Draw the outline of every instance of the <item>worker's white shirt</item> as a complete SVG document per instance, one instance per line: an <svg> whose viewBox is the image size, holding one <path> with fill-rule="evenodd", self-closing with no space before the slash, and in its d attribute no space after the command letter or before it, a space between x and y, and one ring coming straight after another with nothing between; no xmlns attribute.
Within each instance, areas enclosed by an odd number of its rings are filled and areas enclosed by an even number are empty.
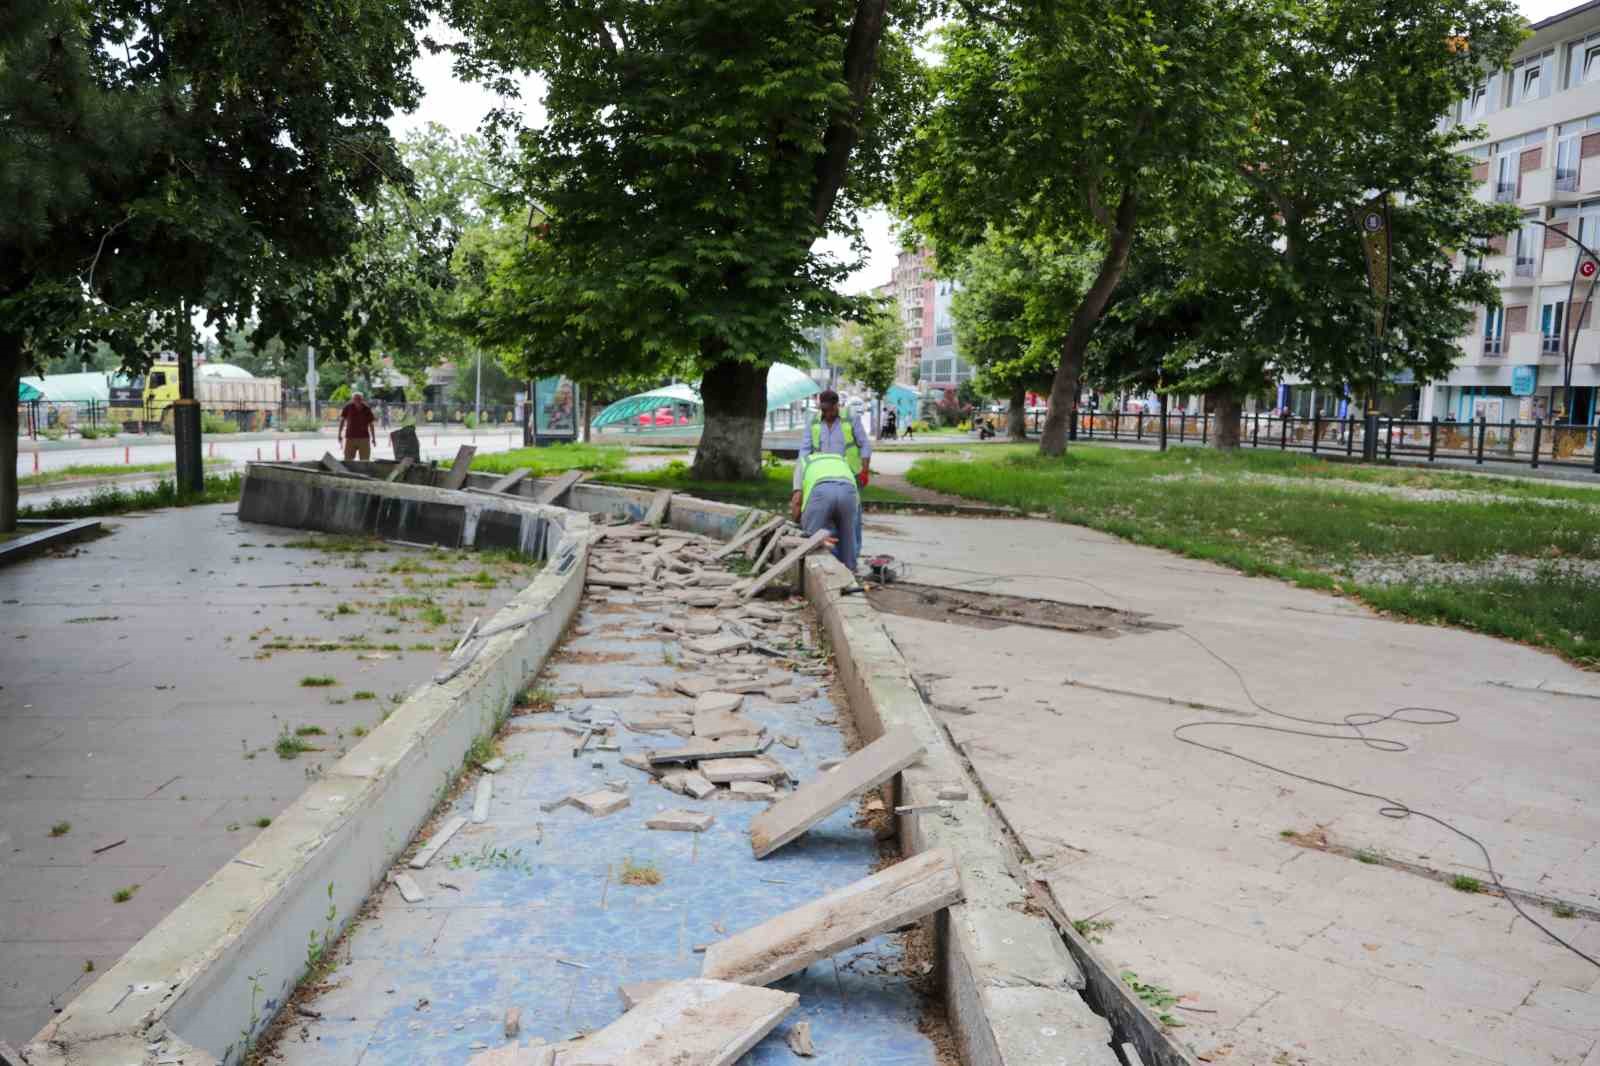
<svg viewBox="0 0 1600 1066"><path fill-rule="evenodd" d="M831 424L819 418L815 419L807 426L801 442L793 480L793 489L800 492L803 482L803 472L806 458L812 451L812 425L820 426L817 453L845 455L847 445L844 432L844 420L842 416ZM854 436L863 462L869 459L872 453L870 438L865 431L860 416L851 417Z"/></svg>

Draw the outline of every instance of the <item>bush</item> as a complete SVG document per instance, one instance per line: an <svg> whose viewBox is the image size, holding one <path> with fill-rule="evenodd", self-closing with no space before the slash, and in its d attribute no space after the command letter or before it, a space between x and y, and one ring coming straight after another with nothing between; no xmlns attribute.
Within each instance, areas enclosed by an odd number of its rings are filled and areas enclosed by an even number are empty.
<svg viewBox="0 0 1600 1066"><path fill-rule="evenodd" d="M202 433L207 435L226 434L238 432L238 424L224 416L209 412L202 412L201 421Z"/></svg>
<svg viewBox="0 0 1600 1066"><path fill-rule="evenodd" d="M86 425L79 428L80 435L83 439L90 440L112 438L118 435L118 428L108 425L98 427Z"/></svg>
<svg viewBox="0 0 1600 1066"><path fill-rule="evenodd" d="M63 428L57 427L48 427L40 430L39 435L51 441L58 441L64 439L66 432Z"/></svg>
<svg viewBox="0 0 1600 1066"><path fill-rule="evenodd" d="M308 416L297 416L288 419L283 422L280 428L290 432L318 432L323 427L318 419Z"/></svg>
<svg viewBox="0 0 1600 1066"><path fill-rule="evenodd" d="M478 421L477 416L473 413L467 413L463 419L464 424L466 428L471 429L476 428Z"/></svg>

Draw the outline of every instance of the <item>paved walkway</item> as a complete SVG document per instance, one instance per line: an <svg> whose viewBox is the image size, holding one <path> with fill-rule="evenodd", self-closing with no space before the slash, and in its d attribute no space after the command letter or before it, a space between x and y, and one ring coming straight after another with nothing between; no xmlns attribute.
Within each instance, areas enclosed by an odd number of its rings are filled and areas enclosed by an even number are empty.
<svg viewBox="0 0 1600 1066"><path fill-rule="evenodd" d="M907 580L946 589L1000 592L1138 612L1176 628L1109 636L1016 626L981 629L922 618L886 616L892 632L1000 809L1073 919L1089 921L1111 963L1182 997L1167 1010L1179 1040L1213 1063L1349 1066L1366 1063L1600 1066L1600 968L1557 946L1500 900L1383 865L1391 859L1487 882L1483 859L1471 845L1420 818L1385 819L1378 804L1179 742L1172 731L1186 722L1219 722L1184 735L1296 772L1391 797L1441 817L1483 840L1507 884L1569 903L1581 916L1557 918L1549 907L1530 907L1536 918L1592 956L1600 949L1600 794L1600 702L1496 685L1526 682L1593 692L1593 678L1542 652L1460 631L1390 622L1350 602L1221 569L1060 523L877 516L868 541L910 564ZM1459 712L1456 725L1382 724L1367 731L1411 746L1405 753L1381 753L1349 740L1350 730L1278 720L1254 707L1231 663L1263 706L1326 722L1414 703ZM1269 724L1339 735L1332 741L1260 730Z"/></svg>
<svg viewBox="0 0 1600 1066"><path fill-rule="evenodd" d="M450 649L464 618L493 611L531 578L530 568L483 562L475 556L387 547L380 552L329 552L286 545L318 540L304 532L238 523L231 503L105 520L113 534L0 570L0 1041L25 1044L94 971L100 972L249 840L259 819L276 817L303 789L309 773L359 730L369 728ZM281 734L306 726L323 731L300 739L319 750L281 759L273 749ZM434 626L423 616L425 597L448 619ZM312 675L335 680L329 687L300 687ZM113 902L113 892L138 886L127 902Z"/></svg>

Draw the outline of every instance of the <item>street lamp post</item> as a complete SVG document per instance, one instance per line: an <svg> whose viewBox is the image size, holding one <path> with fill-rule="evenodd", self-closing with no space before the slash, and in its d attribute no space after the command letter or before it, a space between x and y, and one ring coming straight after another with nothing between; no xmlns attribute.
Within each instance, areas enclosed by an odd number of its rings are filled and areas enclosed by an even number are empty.
<svg viewBox="0 0 1600 1066"><path fill-rule="evenodd" d="M1595 286L1600 279L1600 257L1579 239L1564 229L1558 229L1539 219L1526 219L1550 233L1557 233L1577 246L1580 252L1572 274L1566 306L1570 312L1579 280L1585 266L1585 256L1594 264L1584 276L1589 280L1589 288L1582 307L1576 316L1568 315L1562 326L1563 385L1562 412L1570 421L1572 397L1572 377L1576 345L1583 318L1593 298Z"/></svg>

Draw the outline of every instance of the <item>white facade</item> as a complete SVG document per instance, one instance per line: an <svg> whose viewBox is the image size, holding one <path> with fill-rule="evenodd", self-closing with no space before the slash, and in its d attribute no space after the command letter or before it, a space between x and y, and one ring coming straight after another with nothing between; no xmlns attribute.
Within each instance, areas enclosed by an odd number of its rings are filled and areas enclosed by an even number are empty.
<svg viewBox="0 0 1600 1066"><path fill-rule="evenodd" d="M1536 24L1507 69L1485 79L1443 124L1482 124L1488 136L1468 148L1479 184L1475 194L1482 200L1515 203L1526 218L1569 230L1591 248L1600 249L1600 5L1586 4ZM1600 336L1592 325L1600 316L1581 310L1590 284L1579 281L1574 307L1566 304L1579 258L1575 245L1538 225L1527 224L1487 248L1484 266L1501 277L1502 308L1478 308L1472 332L1461 340L1462 356L1447 378L1422 388L1420 417L1525 421L1548 417L1563 406L1563 327L1580 314L1583 320L1574 346L1572 410L1562 417L1587 424L1596 420L1596 389L1600 384ZM1514 377L1523 393L1532 375L1531 395L1513 395Z"/></svg>

